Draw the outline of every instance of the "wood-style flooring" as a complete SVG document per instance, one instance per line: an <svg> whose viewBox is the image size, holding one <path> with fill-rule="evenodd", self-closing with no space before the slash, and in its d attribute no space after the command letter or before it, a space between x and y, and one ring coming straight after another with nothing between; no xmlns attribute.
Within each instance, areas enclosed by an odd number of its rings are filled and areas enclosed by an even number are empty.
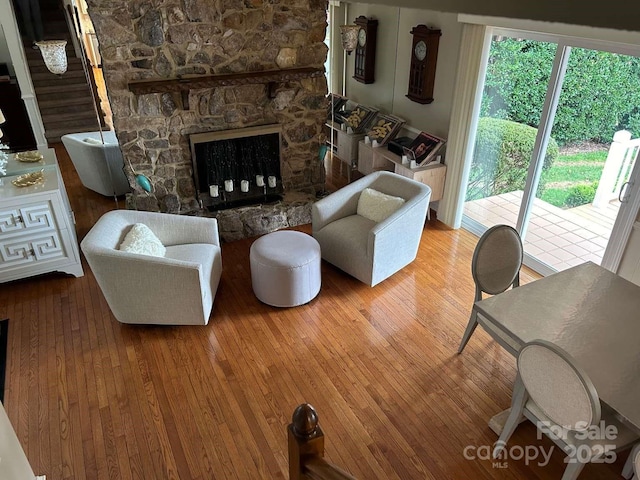
<svg viewBox="0 0 640 480"><path fill-rule="evenodd" d="M287 426L296 405L308 401L316 407L326 436L326 457L360 479L560 479L565 458L557 449L547 467L515 458L496 466L488 459L466 459L464 454L485 456L496 437L486 424L491 416L509 406L515 372L513 359L479 328L461 356L455 353L469 315L474 292L469 265L477 238L462 230L453 231L434 219L425 228L417 261L372 289L323 262L321 293L305 307L278 309L261 304L252 294L248 254L253 238L223 245L223 274L209 325L164 327L124 325L115 321L86 263L84 277L78 279L55 273L0 285L0 318L10 317L5 408L36 474L45 474L48 480L83 479L287 479ZM82 188L62 147L56 146L76 218L79 239L115 202ZM580 479L620 479L623 457L613 465L587 465ZM534 426L523 423L509 445L551 447L549 439L537 440ZM336 165L329 165L331 186L344 183ZM537 276L524 268L523 284Z"/></svg>

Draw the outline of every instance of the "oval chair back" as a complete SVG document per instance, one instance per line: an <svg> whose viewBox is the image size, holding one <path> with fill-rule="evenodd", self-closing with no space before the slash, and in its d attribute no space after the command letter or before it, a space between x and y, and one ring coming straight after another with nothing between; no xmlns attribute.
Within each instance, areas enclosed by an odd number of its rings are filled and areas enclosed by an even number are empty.
<svg viewBox="0 0 640 480"><path fill-rule="evenodd" d="M518 373L529 397L549 420L553 423L569 430L578 431L585 431L589 426L599 423L601 415L601 406L597 392L593 384L585 372L578 366L570 355L555 344L541 340L536 340L525 345L520 351L517 362Z"/></svg>
<svg viewBox="0 0 640 480"><path fill-rule="evenodd" d="M503 292L511 286L519 286L519 274L523 259L523 248L520 236L513 227L506 225L497 225L488 229L480 238L474 252L471 265L473 278L476 285L476 301L481 300L482 292L493 295Z"/></svg>

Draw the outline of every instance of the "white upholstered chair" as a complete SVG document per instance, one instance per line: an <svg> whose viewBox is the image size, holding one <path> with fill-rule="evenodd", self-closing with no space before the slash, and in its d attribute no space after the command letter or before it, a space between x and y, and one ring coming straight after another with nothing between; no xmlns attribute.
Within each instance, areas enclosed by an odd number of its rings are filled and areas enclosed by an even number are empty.
<svg viewBox="0 0 640 480"><path fill-rule="evenodd" d="M616 451L626 448L638 439L637 435L618 420L613 412L601 405L596 389L587 375L569 354L556 345L542 340L535 340L524 345L520 351L517 362L517 376L513 393L510 412L493 452L493 457L498 458L524 415L568 454L568 461L562 480L575 480L586 464L600 458L606 460Z"/></svg>
<svg viewBox="0 0 640 480"><path fill-rule="evenodd" d="M640 479L640 443L632 449L626 462L624 466L622 474L624 478L637 480Z"/></svg>
<svg viewBox="0 0 640 480"><path fill-rule="evenodd" d="M431 192L428 186L411 179L387 171L379 171L368 175L342 188L313 204L312 209L312 235L320 244L322 258L361 281L371 286L376 285L413 261L416 257L427 214ZM388 195L404 198L405 203L387 218L377 223L357 214L360 195L365 188L370 188Z"/></svg>
<svg viewBox="0 0 640 480"><path fill-rule="evenodd" d="M519 287L519 274L523 260L523 248L520 236L515 229L507 225L495 225L487 230L480 238L475 248L471 264L472 275L475 285L475 294L474 303L483 299L483 293L494 295L504 292L510 287ZM514 355L517 355L518 346L509 341L506 335L488 325L482 324L491 336ZM478 316L473 308L468 323L459 346L458 353L462 352L478 324Z"/></svg>
<svg viewBox="0 0 640 480"><path fill-rule="evenodd" d="M115 318L122 323L187 325L207 325L222 271L221 251L216 219L159 213L125 210L114 210L103 215L84 238L81 244L81 248ZM126 252L118 249L124 237L135 223L142 223L149 227L166 248L165 257L158 257Z"/></svg>
<svg viewBox="0 0 640 480"><path fill-rule="evenodd" d="M111 131L104 131L103 136L105 143L102 144L100 132L88 132L63 135L61 139L71 159L83 186L104 196L120 196L130 191L130 186L123 169L124 161L115 133Z"/></svg>

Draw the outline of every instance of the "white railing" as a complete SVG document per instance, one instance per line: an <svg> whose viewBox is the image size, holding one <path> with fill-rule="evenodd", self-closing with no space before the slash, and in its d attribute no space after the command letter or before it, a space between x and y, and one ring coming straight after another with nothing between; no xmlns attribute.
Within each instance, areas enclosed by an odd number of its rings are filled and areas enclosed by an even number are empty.
<svg viewBox="0 0 640 480"><path fill-rule="evenodd" d="M613 200L618 199L624 184L628 179L640 151L640 138L636 139L631 139L631 133L625 130L622 130L615 133L612 142L592 205L597 208L604 208Z"/></svg>

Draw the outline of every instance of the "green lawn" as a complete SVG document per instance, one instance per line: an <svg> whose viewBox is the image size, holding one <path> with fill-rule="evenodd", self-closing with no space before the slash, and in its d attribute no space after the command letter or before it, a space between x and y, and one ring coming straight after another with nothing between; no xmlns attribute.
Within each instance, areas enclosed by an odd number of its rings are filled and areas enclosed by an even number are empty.
<svg viewBox="0 0 640 480"><path fill-rule="evenodd" d="M539 198L551 204L563 208L569 208L592 202L607 156L607 150L600 150L564 155L560 154L550 169L543 172L541 184L545 186Z"/></svg>

